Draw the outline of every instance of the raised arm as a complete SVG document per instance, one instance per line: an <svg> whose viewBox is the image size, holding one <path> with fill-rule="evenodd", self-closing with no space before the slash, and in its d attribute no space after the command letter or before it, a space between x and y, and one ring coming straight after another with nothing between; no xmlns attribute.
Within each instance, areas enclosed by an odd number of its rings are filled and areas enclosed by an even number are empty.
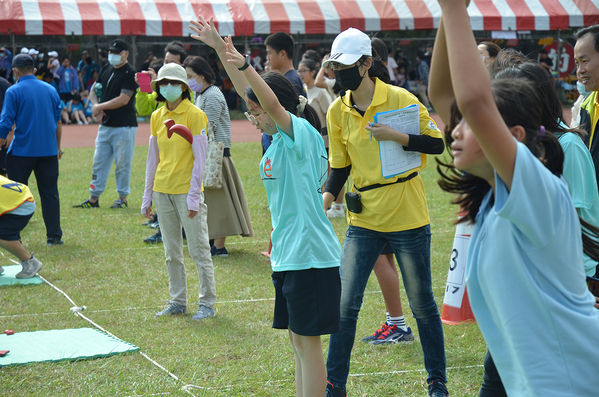
<svg viewBox="0 0 599 397"><path fill-rule="evenodd" d="M209 23L202 16L198 15L198 21L190 20L190 29L197 34L195 35L191 35L192 38L203 42L215 50L225 68L226 71L238 94L244 99L244 94L249 84L243 73L239 71L237 67L232 64L227 62L226 48L226 44L215 27L212 16Z"/></svg>
<svg viewBox="0 0 599 397"><path fill-rule="evenodd" d="M242 72L252 88L262 107L281 130L293 139L294 138L291 117L280 103L273 91L251 65ZM230 35L226 40L227 51L226 52L227 58L226 63L233 65L237 69L241 67L245 64L245 59L236 49L233 44Z"/></svg>
<svg viewBox="0 0 599 397"><path fill-rule="evenodd" d="M327 85L325 79L325 68L321 67L318 72L315 78L315 86L321 88L327 89ZM329 57L328 53L323 59L323 62L327 60Z"/></svg>
<svg viewBox="0 0 599 397"><path fill-rule="evenodd" d="M489 74L480 57L471 27L465 1L461 0L439 0L442 11L451 80L458 107L464 119L472 130L487 159L505 184L510 190L513 177L517 147L510 130L504 122L494 101Z"/></svg>
<svg viewBox="0 0 599 397"><path fill-rule="evenodd" d="M432 56L428 91L430 100L445 125L450 125L451 120L451 107L455 99L449 66L449 60L447 50L447 45L444 27L444 19L442 15L440 20Z"/></svg>

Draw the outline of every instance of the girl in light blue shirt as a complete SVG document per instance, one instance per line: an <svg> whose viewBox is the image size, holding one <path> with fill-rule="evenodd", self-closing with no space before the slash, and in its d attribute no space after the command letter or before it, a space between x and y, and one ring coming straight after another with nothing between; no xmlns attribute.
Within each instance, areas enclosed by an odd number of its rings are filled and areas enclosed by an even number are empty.
<svg viewBox="0 0 599 397"><path fill-rule="evenodd" d="M591 246L589 231L596 235L597 229L587 224L581 239L581 224L564 180L560 178L564 160L562 148L556 138L542 126L543 98L526 80L512 78L491 80L478 53L464 0L440 0L442 15L433 56L429 94L440 116L449 127L453 164L448 169L466 171L463 175L443 171L440 184L443 189L458 194L455 202L466 208L468 213L464 220L475 224L468 254L466 277L470 302L478 324L490 350L508 396L588 396L597 394L594 380L599 359L599 311L594 308L595 299L586 287L582 256L584 243L585 253L597 260L599 252Z"/></svg>
<svg viewBox="0 0 599 397"><path fill-rule="evenodd" d="M339 272L341 247L330 222L323 211L321 188L327 175L327 157L320 131L320 122L314 109L307 104L306 98L298 96L289 80L279 73L267 73L260 76L233 45L230 36L224 41L219 35L211 18L209 23L199 15L199 22L191 21L191 29L198 35L191 37L202 41L215 49L238 93L243 93L249 110L245 115L261 132L274 137L260 164L260 173L267 192L273 227L271 235L273 247L271 253L272 277L276 295L273 328L288 330L296 365L296 393L298 397L324 396L326 384L326 371L322 354L321 335L338 332L340 328L340 302L341 284Z"/></svg>

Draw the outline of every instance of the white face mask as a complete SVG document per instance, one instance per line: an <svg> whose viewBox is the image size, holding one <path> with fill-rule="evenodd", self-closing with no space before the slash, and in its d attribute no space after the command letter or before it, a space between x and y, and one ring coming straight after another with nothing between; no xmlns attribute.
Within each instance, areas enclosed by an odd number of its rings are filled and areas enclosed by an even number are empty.
<svg viewBox="0 0 599 397"><path fill-rule="evenodd" d="M109 63L113 66L118 66L120 63L121 65L121 55L110 53L108 55L108 59Z"/></svg>

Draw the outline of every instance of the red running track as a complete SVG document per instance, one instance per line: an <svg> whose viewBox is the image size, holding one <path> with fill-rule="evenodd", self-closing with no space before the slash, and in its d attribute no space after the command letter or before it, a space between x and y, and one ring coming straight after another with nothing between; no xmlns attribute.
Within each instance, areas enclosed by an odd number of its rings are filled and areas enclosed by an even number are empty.
<svg viewBox="0 0 599 397"><path fill-rule="evenodd" d="M94 147L98 124L82 125L81 126L72 124L63 126L62 149L69 148ZM232 134L232 142L261 142L261 135L257 129L247 120L231 120ZM136 145L147 145L149 141L150 131L150 123L139 123L136 141ZM440 129L444 131L444 125L436 113L432 113L431 116L435 121ZM564 108L564 120L569 123L571 116L571 108Z"/></svg>

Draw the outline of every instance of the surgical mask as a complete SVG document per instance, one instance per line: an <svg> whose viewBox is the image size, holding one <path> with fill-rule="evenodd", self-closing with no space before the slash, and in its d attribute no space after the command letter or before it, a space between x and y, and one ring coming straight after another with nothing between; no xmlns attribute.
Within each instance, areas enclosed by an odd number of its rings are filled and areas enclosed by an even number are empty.
<svg viewBox="0 0 599 397"><path fill-rule="evenodd" d="M585 85L578 81L577 84L577 89L580 95L585 96L589 94L590 93L586 91L586 89Z"/></svg>
<svg viewBox="0 0 599 397"><path fill-rule="evenodd" d="M4 53L6 52L1 52L0 54L0 58L4 58L6 54Z"/></svg>
<svg viewBox="0 0 599 397"><path fill-rule="evenodd" d="M113 66L118 66L120 63L121 65L121 55L110 53L108 55L108 59L109 63Z"/></svg>
<svg viewBox="0 0 599 397"><path fill-rule="evenodd" d="M360 75L358 66L353 66L355 67L339 70L334 70L336 80L343 89L353 91L357 89L360 85L362 83L363 75L361 77Z"/></svg>
<svg viewBox="0 0 599 397"><path fill-rule="evenodd" d="M182 89L181 85L174 86L170 84L166 85L168 86L160 86L160 93L166 100L170 102L174 102L181 97L182 93Z"/></svg>
<svg viewBox="0 0 599 397"><path fill-rule="evenodd" d="M196 79L195 78L193 79L189 79L188 81L188 85L191 90L195 92L201 92L203 87L203 83L199 84L198 84Z"/></svg>

